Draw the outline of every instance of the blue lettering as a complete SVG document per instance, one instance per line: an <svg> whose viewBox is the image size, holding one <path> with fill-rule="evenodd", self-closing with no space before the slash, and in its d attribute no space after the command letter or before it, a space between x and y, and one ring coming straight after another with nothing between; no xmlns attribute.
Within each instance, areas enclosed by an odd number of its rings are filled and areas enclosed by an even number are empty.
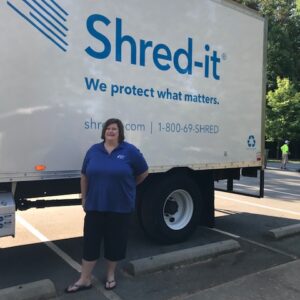
<svg viewBox="0 0 300 300"><path fill-rule="evenodd" d="M209 55L205 55L205 62L204 71L205 73L204 75L207 79L209 76L209 57L210 59ZM209 45L205 45L205 50L208 52L210 50L210 46Z"/></svg>
<svg viewBox="0 0 300 300"><path fill-rule="evenodd" d="M167 95L167 91L163 91L157 90L158 97L164 99L165 99Z"/></svg>
<svg viewBox="0 0 300 300"><path fill-rule="evenodd" d="M152 41L148 41L142 40L140 42L140 64L141 66L145 66L146 61L145 56L146 58L146 49L152 47L153 44Z"/></svg>
<svg viewBox="0 0 300 300"><path fill-rule="evenodd" d="M99 79L95 80L94 79L94 78L89 79L86 77L85 76L85 81L87 89L90 90L92 88L96 91L98 89L99 83Z"/></svg>
<svg viewBox="0 0 300 300"><path fill-rule="evenodd" d="M100 91L105 92L107 88L107 87L106 83L102 82L101 84L99 79L95 80L94 78L88 79L90 78L85 77L85 81L87 89L90 90L91 88L96 91L97 90L99 89Z"/></svg>
<svg viewBox="0 0 300 300"><path fill-rule="evenodd" d="M213 75L214 79L219 80L220 78L220 77L217 73L217 64L221 62L220 58L217 57L217 51L213 51L213 55L211 56L211 60L213 63Z"/></svg>
<svg viewBox="0 0 300 300"><path fill-rule="evenodd" d="M192 48L193 42L191 38L188 38L188 48L187 52L185 49L178 49L174 54L174 64L175 68L179 73L184 74L189 73L187 74L192 74ZM182 68L179 64L179 57L182 56L182 55L186 57L187 62L187 66L184 68Z"/></svg>
<svg viewBox="0 0 300 300"><path fill-rule="evenodd" d="M96 14L90 16L87 20L87 29L90 34L94 37L102 42L104 47L103 51L99 52L96 51L89 46L85 50L89 55L97 59L102 59L106 58L110 55L111 49L111 45L109 39L102 34L97 31L94 27L95 22L101 22L105 24L107 27L110 23L110 20L108 19L104 16Z"/></svg>
<svg viewBox="0 0 300 300"><path fill-rule="evenodd" d="M84 124L84 129L93 129L98 130L103 128L103 124L102 122L98 122L94 121L91 117L89 121L85 121Z"/></svg>
<svg viewBox="0 0 300 300"><path fill-rule="evenodd" d="M136 64L136 45L135 41L132 36L126 35L122 36L122 20L119 18L117 18L116 21L116 61L122 62L122 45L124 42L128 42L130 44L131 48L131 64Z"/></svg>
<svg viewBox="0 0 300 300"><path fill-rule="evenodd" d="M172 55L170 50L166 45L162 44L159 44L154 48L153 53L153 61L156 67L161 70L164 71L166 71L170 69L170 64L166 64L164 65L159 62L159 60L163 60L170 61L172 60ZM159 53L160 51L161 50L165 51L165 54L161 53Z"/></svg>
<svg viewBox="0 0 300 300"><path fill-rule="evenodd" d="M108 27L112 22L105 16L98 14L94 14L87 18L87 30L92 37L101 42L102 50L96 50L90 46L85 49L86 53L92 57L98 59L105 59L109 57L112 51L112 47L114 47L114 60L121 63L123 58L124 47L129 47L130 53L130 64L144 67L148 65L152 62L155 67L162 71L167 71L173 68L177 73L192 75L195 70L202 70L203 78L212 78L215 80L220 80L220 76L218 70L221 60L216 50L212 49L208 43L204 45L203 55L199 57L194 62L194 55L196 56L197 52L193 52L193 40L191 37L187 38L187 48L171 49L167 44L163 43L156 44L152 41L143 39L138 40L128 34L123 34L123 26L121 18L116 18L115 23L115 39L113 44L108 37L114 36L111 31L109 35L105 35L100 31L99 27L95 28L95 24L99 22ZM97 89L94 86L95 82L89 82L88 88L92 88ZM139 62L137 57L139 54Z"/></svg>

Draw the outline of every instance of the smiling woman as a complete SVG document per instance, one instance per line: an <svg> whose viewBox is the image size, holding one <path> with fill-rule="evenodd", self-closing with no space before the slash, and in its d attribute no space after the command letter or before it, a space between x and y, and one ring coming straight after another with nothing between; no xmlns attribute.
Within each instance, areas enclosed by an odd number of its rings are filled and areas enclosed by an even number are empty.
<svg viewBox="0 0 300 300"><path fill-rule="evenodd" d="M82 204L83 208L86 213L84 224L84 245L81 276L77 282L66 289L66 293L73 293L91 287L92 271L100 255L100 247L102 240L104 243L104 256L107 261L107 280L105 284L105 289L112 289L116 287L115 274L115 269L118 261L125 258L126 253L128 229L130 221L131 214L135 207L136 185L142 182L148 176L148 165L140 152L135 146L124 141L124 127L122 122L118 119L109 119L103 125L101 138L105 141L94 145L87 151L82 168L81 182Z"/></svg>

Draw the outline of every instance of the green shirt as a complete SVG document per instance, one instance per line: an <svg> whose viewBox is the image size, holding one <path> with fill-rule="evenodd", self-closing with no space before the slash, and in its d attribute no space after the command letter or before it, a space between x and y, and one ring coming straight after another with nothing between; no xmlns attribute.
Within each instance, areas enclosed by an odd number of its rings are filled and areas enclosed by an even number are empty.
<svg viewBox="0 0 300 300"><path fill-rule="evenodd" d="M282 154L288 154L289 150L289 148L287 144L285 144L282 146L281 147Z"/></svg>

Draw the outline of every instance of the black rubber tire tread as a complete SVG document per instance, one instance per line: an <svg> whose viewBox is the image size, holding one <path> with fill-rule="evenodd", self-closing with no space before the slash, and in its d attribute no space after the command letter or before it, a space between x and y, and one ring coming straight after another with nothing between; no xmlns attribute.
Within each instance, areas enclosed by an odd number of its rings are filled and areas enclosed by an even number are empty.
<svg viewBox="0 0 300 300"><path fill-rule="evenodd" d="M199 223L199 218L201 210L202 202L201 192L199 188L192 178L185 173L175 173L173 174L168 174L161 176L157 180L153 180L144 192L139 207L138 213L139 219L143 229L148 236L157 241L164 244L170 244L182 242L188 238L194 231ZM166 225L163 215L163 207L165 200L173 191L179 189L187 191L192 196L194 207L194 211L191 220L187 226L180 230L173 230Z"/></svg>

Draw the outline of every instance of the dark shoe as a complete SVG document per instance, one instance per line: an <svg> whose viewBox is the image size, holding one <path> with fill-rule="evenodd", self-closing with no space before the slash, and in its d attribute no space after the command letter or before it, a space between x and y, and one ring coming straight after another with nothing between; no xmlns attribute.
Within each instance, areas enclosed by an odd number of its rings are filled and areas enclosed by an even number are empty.
<svg viewBox="0 0 300 300"><path fill-rule="evenodd" d="M107 281L105 282L105 286L104 286L106 290L110 290L114 289L117 285L116 281L114 280L110 280L112 281Z"/></svg>
<svg viewBox="0 0 300 300"><path fill-rule="evenodd" d="M64 291L66 292L64 293L75 293L81 291L87 290L92 288L92 284L85 286L87 285L83 285L73 284L75 285L71 285L67 287Z"/></svg>

